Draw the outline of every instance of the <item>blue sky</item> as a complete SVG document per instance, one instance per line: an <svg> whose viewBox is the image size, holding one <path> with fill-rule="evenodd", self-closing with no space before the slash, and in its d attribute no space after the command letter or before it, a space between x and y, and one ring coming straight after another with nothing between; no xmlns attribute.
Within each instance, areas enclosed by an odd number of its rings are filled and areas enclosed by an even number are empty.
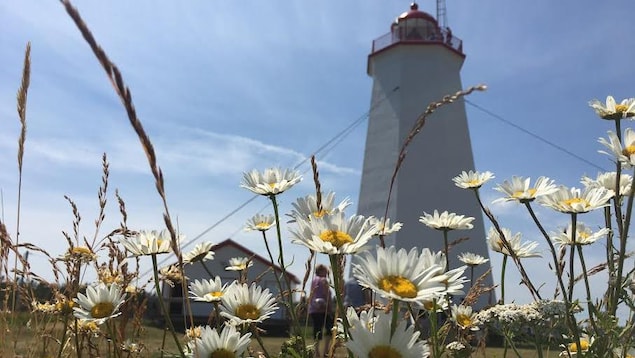
<svg viewBox="0 0 635 358"><path fill-rule="evenodd" d="M307 2L303 1L193 1L189 3L116 0L105 2L75 1L76 6L111 59L119 66L131 90L138 114L155 146L165 177L169 207L185 236L195 237L252 196L238 187L243 171L273 166L292 167L369 110L371 79L366 76L366 61L372 40L386 33L392 20L410 5L404 1ZM72 214L63 194L75 199L83 216L82 233L93 236L102 153L107 152L111 166L110 189L118 188L127 205L131 229L162 228L162 208L144 154L105 75L72 22L58 1L25 0L0 2L0 164L0 184L4 197L4 216L10 233L15 233L17 178L16 154L19 123L15 109L15 94L19 85L25 43L32 41L32 74L27 113L28 128L23 181L21 240L36 243L55 255L65 250L61 230L71 231ZM608 158L598 153L598 140L612 125L596 118L587 101L610 94L619 99L634 96L630 70L635 51L630 35L635 30L629 16L635 9L635 3L623 0L608 8L601 2L547 1L517 2L495 0L487 1L448 1L448 22L455 36L463 39L466 58L462 73L464 87L485 82L490 90L469 96L468 100L606 169L613 168ZM514 175L548 176L563 184L578 187L581 174L595 176L598 170L468 105L467 111L477 169L494 171L497 183ZM325 156L319 157L323 186L357 202L366 126L365 122ZM258 235L240 231L246 219L263 208L266 199L260 198L202 237L217 243L230 236L260 252L264 247ZM491 207L503 224L546 247L523 212L508 204ZM309 175L303 183L282 197L283 205L313 191ZM117 209L112 190L104 233L119 224ZM567 218L538 209L549 230L567 223ZM545 265L531 265L539 281L553 281ZM301 248L289 246L297 257L293 270L299 274L306 256ZM46 261L36 255L31 258L35 271L45 271ZM489 202L498 196L489 185L482 193ZM527 301L526 291L519 289L510 298ZM419 8L434 14L433 2L422 2ZM501 259L492 254L496 276ZM598 218L590 215L587 224L599 224Z"/></svg>

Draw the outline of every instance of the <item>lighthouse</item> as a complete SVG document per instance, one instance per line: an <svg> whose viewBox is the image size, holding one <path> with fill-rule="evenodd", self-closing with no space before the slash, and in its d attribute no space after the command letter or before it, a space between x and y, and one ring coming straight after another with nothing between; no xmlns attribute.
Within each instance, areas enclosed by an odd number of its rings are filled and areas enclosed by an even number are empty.
<svg viewBox="0 0 635 358"><path fill-rule="evenodd" d="M368 126L358 207L358 214L384 217L390 184L401 147L418 117L429 104L462 89L460 71L465 58L462 41L429 14L419 9L414 2L408 11L404 12L393 22L388 33L374 40L367 64L367 73L373 80ZM442 251L445 245L442 232L430 229L418 221L424 212L447 211L476 218L473 222L474 229L466 231L449 231L449 241L470 237L452 248L449 255L450 269L462 265L457 256L466 251L489 258L482 214L473 193L455 186L452 179L463 171L475 170L465 106L462 99L439 109L429 117L421 131L407 149L407 155L395 180L387 217L404 224L401 230L384 238L387 246L409 249L415 247ZM478 277L489 269L489 262L476 268L474 278ZM487 303L492 297L484 297L479 300L478 307ZM491 273L484 282L487 287L492 285Z"/></svg>

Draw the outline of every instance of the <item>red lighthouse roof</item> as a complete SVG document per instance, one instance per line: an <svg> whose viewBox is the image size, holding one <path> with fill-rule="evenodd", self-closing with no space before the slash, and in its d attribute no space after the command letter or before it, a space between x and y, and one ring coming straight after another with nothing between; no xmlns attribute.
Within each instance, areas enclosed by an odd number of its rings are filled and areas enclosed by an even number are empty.
<svg viewBox="0 0 635 358"><path fill-rule="evenodd" d="M395 24L403 20L412 19L424 19L430 21L437 22L435 18L429 14L425 12L418 10L418 4L414 2L410 5L410 10L403 13L396 19Z"/></svg>

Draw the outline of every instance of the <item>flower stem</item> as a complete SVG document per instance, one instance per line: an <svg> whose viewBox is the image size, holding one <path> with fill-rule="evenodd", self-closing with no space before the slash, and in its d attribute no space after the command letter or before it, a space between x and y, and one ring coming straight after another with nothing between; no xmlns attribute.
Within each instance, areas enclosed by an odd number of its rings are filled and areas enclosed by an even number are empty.
<svg viewBox="0 0 635 358"><path fill-rule="evenodd" d="M153 265L154 281L159 303L169 329L172 335L178 350L181 357L185 358L185 356L180 342L177 336L172 322L169 313L166 308L163 298L162 293L159 282L158 271L158 266L156 254L151 255Z"/></svg>
<svg viewBox="0 0 635 358"><path fill-rule="evenodd" d="M251 330L256 338L256 339L261 347L266 358L272 357L271 356L266 349L265 345L258 331L258 329L256 325L254 324L251 325Z"/></svg>
<svg viewBox="0 0 635 358"><path fill-rule="evenodd" d="M278 255L278 261L286 287L288 293L288 310L291 320L292 335L300 338L302 342L302 346L306 347L304 336L301 332L299 321L297 317L293 303L293 298L290 279L287 272L284 260L284 255L283 246L280 223L279 206L277 202L276 195L269 195L268 197L272 203L276 224L276 230L279 254ZM284 302L287 302L284 298L285 291L281 291L281 296ZM283 288L280 283L281 290Z"/></svg>
<svg viewBox="0 0 635 358"><path fill-rule="evenodd" d="M594 316L594 312L590 288L586 266L582 249L582 245L577 244L578 248L578 256L579 256L582 269L586 293L587 304L589 317L591 324L595 332L599 332L595 320Z"/></svg>
<svg viewBox="0 0 635 358"><path fill-rule="evenodd" d="M448 254L449 254L448 235L448 230L446 229L443 230L444 241L444 245L445 261L446 266L445 269L446 271L449 270L449 258Z"/></svg>
<svg viewBox="0 0 635 358"><path fill-rule="evenodd" d="M505 274L507 263L508 256L504 254L503 258L501 274L501 295L500 304L504 304L505 300Z"/></svg>
<svg viewBox="0 0 635 358"><path fill-rule="evenodd" d="M396 299L392 300L393 305L392 310L391 331L391 339L394 334L396 330L397 325L399 316L399 303L400 301Z"/></svg>
<svg viewBox="0 0 635 358"><path fill-rule="evenodd" d="M335 316L341 317L343 322L344 330L345 337L348 337L348 331L350 327L350 324L347 319L346 310L343 304L343 296L342 298L343 289L342 285L343 279L343 274L340 269L341 255L334 254L336 255L329 255L330 260L333 274L336 302L337 307L339 312L339 316L337 315Z"/></svg>

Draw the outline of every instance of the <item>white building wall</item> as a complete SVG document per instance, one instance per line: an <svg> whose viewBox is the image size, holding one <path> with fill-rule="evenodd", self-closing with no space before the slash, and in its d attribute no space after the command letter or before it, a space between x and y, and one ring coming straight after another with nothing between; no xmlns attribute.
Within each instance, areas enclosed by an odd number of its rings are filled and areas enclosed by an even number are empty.
<svg viewBox="0 0 635 358"><path fill-rule="evenodd" d="M394 245L400 248L427 247L438 252L444 249L442 232L429 229L418 221L423 212L432 213L435 209L475 217L474 230L450 232L449 241L468 236L470 240L461 243L450 252L450 267L462 265L456 256L463 252L473 252L489 258L482 215L473 193L456 187L451 179L462 171L474 170L474 164L464 102L459 101L441 108L427 119L426 124L407 149L407 155L394 185L390 208L388 214L389 218L405 223L401 231L387 238L386 245ZM360 214L380 217L384 215L390 180L394 170L400 148L420 114L425 110L428 104L461 89L460 69L463 62L463 57L440 44L405 44L401 43L369 56L369 73L374 79L358 210ZM489 265L483 265L475 271L475 278L487 270ZM478 306L486 304L489 297L480 300ZM490 275L486 285L493 284Z"/></svg>

